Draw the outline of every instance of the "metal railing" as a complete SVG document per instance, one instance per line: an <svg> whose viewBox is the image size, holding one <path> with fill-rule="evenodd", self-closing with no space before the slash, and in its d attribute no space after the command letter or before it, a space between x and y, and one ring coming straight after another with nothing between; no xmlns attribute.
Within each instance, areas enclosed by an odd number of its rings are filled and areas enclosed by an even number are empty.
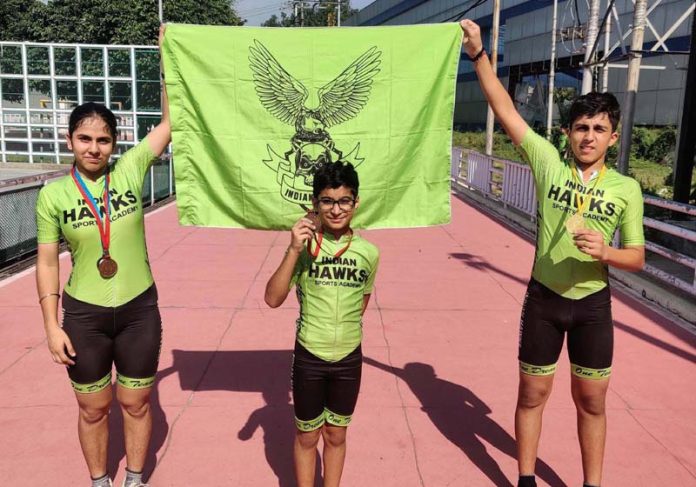
<svg viewBox="0 0 696 487"><path fill-rule="evenodd" d="M537 203L534 183L530 167L524 164L482 154L475 151L454 147L452 151L452 180L458 187L479 192L487 198L497 201L506 207L513 208L527 217L532 221L536 221L536 209ZM647 259L643 270L659 280L696 296L696 259L679 251L649 239L651 236L659 240L683 241L685 247L691 246L696 248L696 232L671 220L663 221L646 216L643 223L647 230L645 249L662 258ZM690 217L696 216L696 207L689 205L644 195L644 205L674 212L686 220ZM689 272L682 272L673 265L688 267Z"/></svg>
<svg viewBox="0 0 696 487"><path fill-rule="evenodd" d="M36 250L37 246L36 236L37 232L36 221L36 201L41 187L55 179L67 175L71 166L61 165L59 169L14 179L0 181L0 267ZM173 162L171 157L165 155L151 166L143 184L142 199L143 207L147 207L174 194Z"/></svg>

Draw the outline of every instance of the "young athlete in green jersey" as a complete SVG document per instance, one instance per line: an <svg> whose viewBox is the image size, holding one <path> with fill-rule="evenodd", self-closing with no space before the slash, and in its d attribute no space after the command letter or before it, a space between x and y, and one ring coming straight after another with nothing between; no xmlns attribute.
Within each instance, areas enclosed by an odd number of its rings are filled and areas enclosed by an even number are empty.
<svg viewBox="0 0 696 487"><path fill-rule="evenodd" d="M538 202L538 225L535 261L522 313L519 350L520 380L515 420L520 487L536 486L534 475L543 409L551 391L556 365L566 333L572 373L571 389L577 412L578 433L581 450L585 486L600 486L606 431L605 401L611 367L613 348L613 331L607 273L607 265L630 271L639 271L644 264L643 201L639 185L636 181L605 166L607 149L618 140L619 105L612 94L591 93L577 99L570 109L570 124L565 130L573 154L569 161L563 161L558 152L550 143L532 131L516 110L512 100L492 69L482 45L479 26L469 20L463 20L464 48L474 64L480 85L498 120L512 140L522 151L533 172ZM621 231L622 248L613 248L610 243L616 229Z"/></svg>
<svg viewBox="0 0 696 487"><path fill-rule="evenodd" d="M351 164L336 162L324 165L316 173L313 180L314 214L299 220L292 228L290 245L280 265L268 282L265 294L265 303L274 308L282 305L294 284L300 306L292 371L292 389L297 431L294 446L295 471L299 487L314 487L316 448L321 435L324 441L323 458L325 487L339 486L346 453L346 431L356 404L360 385L362 361L361 343L362 335L362 316L372 292L379 259L378 249L351 230L350 223L358 204L358 176Z"/></svg>
<svg viewBox="0 0 696 487"><path fill-rule="evenodd" d="M116 396L123 412L126 458L125 487L145 486L142 477L152 426L149 398L157 368L161 339L161 320L145 242L142 191L144 179L152 163L164 150L171 140L166 94L163 87L162 120L138 145L128 151L113 165L108 165L117 141L117 119L104 105L86 103L75 108L69 119L67 144L74 156L72 173L42 188L37 203L38 250L37 269L37 286L49 350L55 363L66 366L79 407L78 436L94 487L109 487L112 483L107 472L108 417L113 393L111 380L112 366L116 365L117 375ZM71 251L72 271L63 293L63 323L58 322L59 280L59 239L62 234Z"/></svg>

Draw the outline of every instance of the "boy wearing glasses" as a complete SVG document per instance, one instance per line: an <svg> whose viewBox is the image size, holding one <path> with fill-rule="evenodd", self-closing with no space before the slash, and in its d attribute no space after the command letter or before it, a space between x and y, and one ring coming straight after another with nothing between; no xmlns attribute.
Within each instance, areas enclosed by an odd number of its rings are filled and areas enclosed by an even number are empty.
<svg viewBox="0 0 696 487"><path fill-rule="evenodd" d="M272 309L281 306L294 284L301 310L296 323L296 338L292 371L292 388L297 431L294 446L295 471L299 487L314 486L316 448L321 435L323 439L324 486L329 487L339 486L346 453L346 431L356 404L360 385L362 362L361 344L362 334L362 316L372 292L379 259L378 248L353 232L350 223L359 204L358 191L358 175L351 164L339 162L325 164L317 171L313 180L313 199L314 213L300 219L291 229L291 242L280 265L267 283L264 300Z"/></svg>

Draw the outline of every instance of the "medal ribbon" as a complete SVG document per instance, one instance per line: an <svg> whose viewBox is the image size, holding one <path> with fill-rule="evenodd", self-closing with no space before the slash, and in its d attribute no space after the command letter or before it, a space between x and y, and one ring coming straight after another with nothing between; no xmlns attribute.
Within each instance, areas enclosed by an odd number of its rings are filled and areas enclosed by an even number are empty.
<svg viewBox="0 0 696 487"><path fill-rule="evenodd" d="M101 217L98 206L98 201L92 195L81 176L74 165L71 172L72 178L86 203L90 209L96 220L100 235L104 256L109 256L110 234L110 223L109 180L110 180L108 166L104 179L104 194L103 199L105 211L104 219Z"/></svg>
<svg viewBox="0 0 696 487"><path fill-rule="evenodd" d="M578 204L579 197L577 191L575 195L576 203L578 207L577 213L581 218L589 203L591 194L594 194L595 189L596 189L601 181L604 177L607 171L606 165L603 165L601 170L592 187L588 193L585 196L581 204ZM571 161L571 169L575 180L579 180L579 183L584 187L586 186L583 181L581 175L578 176L579 170L576 166L575 161Z"/></svg>
<svg viewBox="0 0 696 487"><path fill-rule="evenodd" d="M313 239L308 240L307 244L309 253L312 259L316 259L321 251L321 247L323 240L323 232L319 232L317 236L317 245L314 251L311 244ZM352 242L353 235L353 231L349 230L350 234L347 245L334 254L334 258L337 258L343 255L349 248Z"/></svg>

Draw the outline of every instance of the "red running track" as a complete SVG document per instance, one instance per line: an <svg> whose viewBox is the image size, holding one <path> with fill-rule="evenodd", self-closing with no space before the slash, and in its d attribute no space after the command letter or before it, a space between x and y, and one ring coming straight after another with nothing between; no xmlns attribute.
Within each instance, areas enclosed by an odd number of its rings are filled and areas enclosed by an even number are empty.
<svg viewBox="0 0 696 487"><path fill-rule="evenodd" d="M533 257L533 245L463 201L453 198L453 224L425 229L368 231L365 235L380 247L382 255L376 290L365 318L363 387L349 438L343 486L509 486L516 477L513 419L517 382L516 350L520 309ZM294 486L291 449L294 431L289 392L289 372L297 305L292 298L281 309L269 310L263 302L263 289L288 244L288 234L241 230L206 229L177 226L175 206L170 205L147 216L149 252L158 287L165 331L156 391L153 396L154 431L148 468L153 486ZM604 486L696 486L696 338L634 300L614 292L614 312L616 327L614 372L608 398L609 433L605 464ZM33 270L0 282L0 475L3 485L42 486L89 485L76 434L77 407L65 372L49 360L36 299ZM582 477L574 409L570 396L568 359L564 351L545 416L538 472L543 484L580 486ZM125 465L120 412L113 411L109 465L120 483ZM68 275L69 259L61 259L63 280Z"/></svg>

